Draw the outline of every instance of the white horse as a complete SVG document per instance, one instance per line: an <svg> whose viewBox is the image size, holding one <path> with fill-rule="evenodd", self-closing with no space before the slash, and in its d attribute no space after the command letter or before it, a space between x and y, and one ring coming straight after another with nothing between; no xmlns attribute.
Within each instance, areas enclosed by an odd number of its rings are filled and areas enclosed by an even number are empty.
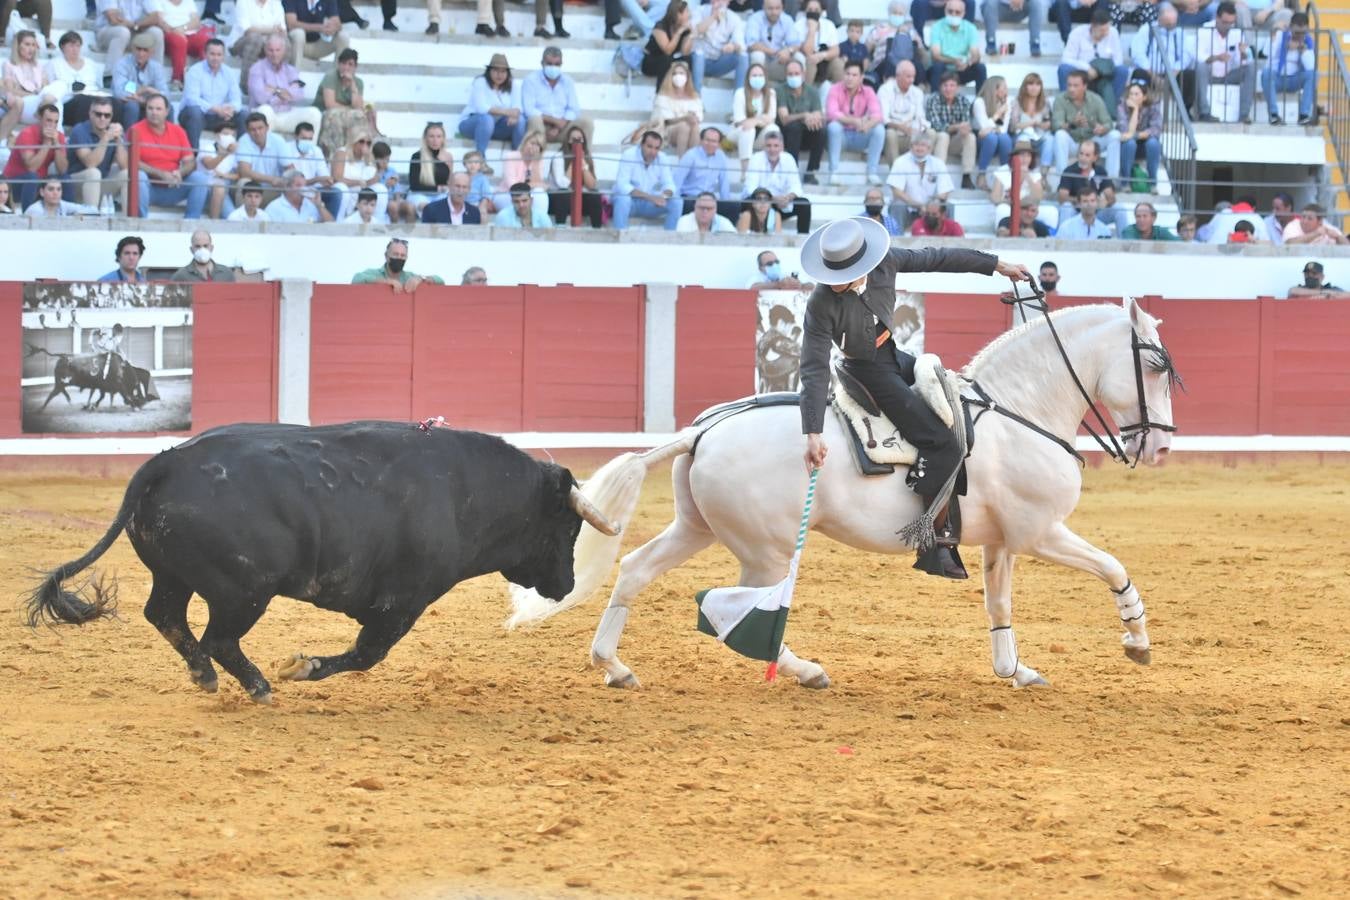
<svg viewBox="0 0 1350 900"><path fill-rule="evenodd" d="M1150 465L1161 461L1170 448L1172 365L1158 335L1159 322L1128 299L1122 305L1082 306L1035 318L993 340L962 372L1002 408L978 418L972 455L967 461L968 492L962 503L962 543L982 545L985 596L995 674L1019 687L1046 683L1036 671L1019 660L1012 625L1012 573L1015 556L1024 553L1094 574L1107 584L1125 629L1122 640L1126 657L1145 665L1151 659L1143 601L1118 560L1071 532L1063 523L1077 505L1081 489L1080 461L1069 449L1089 406L1073 377L1123 432L1124 449ZM804 442L797 406L757 407L702 429L690 428L677 441L644 454L626 454L607 463L585 487L585 494L613 521L629 522L647 469L672 456L676 519L658 536L626 556L592 644L592 660L613 687L639 687L638 679L616 652L634 597L655 579L719 540L741 561L741 586L768 586L781 580L786 572L805 494ZM818 480L810 527L850 546L879 553L906 553L896 531L921 513L921 500L904 486L904 467L887 476L863 477L848 458L848 438L834 415L828 415L824 437L833 452ZM507 625L537 622L581 602L603 582L617 554L619 541L585 529L575 551L577 587L562 603L552 603L527 590L512 588L516 612ZM829 679L820 665L799 659L784 643L779 656L779 671L809 687L828 687Z"/></svg>

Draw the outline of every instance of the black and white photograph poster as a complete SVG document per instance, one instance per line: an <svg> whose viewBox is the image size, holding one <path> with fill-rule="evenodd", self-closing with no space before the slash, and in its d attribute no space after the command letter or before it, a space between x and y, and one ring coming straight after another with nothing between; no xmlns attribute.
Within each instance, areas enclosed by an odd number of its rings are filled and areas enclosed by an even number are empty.
<svg viewBox="0 0 1350 900"><path fill-rule="evenodd" d="M188 431L191 427L193 320L191 285L169 283L139 284L105 282L34 283L25 286L22 319L22 420L24 433L36 434Z"/></svg>

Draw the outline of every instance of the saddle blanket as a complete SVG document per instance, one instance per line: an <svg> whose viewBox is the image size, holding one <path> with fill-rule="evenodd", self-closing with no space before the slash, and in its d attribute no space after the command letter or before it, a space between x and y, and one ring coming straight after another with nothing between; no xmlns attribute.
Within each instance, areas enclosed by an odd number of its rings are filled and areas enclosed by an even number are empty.
<svg viewBox="0 0 1350 900"><path fill-rule="evenodd" d="M833 405L843 424L854 430L870 460L880 465L912 465L918 457L917 449L902 437L897 427L884 414L872 416L846 392L832 373ZM954 377L942 367L940 358L934 354L922 354L915 362L915 390L949 428L954 424L954 413L947 399L942 379Z"/></svg>

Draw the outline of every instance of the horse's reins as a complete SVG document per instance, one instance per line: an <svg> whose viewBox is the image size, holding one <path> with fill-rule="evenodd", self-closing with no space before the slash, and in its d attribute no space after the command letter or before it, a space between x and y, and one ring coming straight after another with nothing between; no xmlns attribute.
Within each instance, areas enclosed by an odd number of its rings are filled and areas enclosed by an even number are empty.
<svg viewBox="0 0 1350 900"><path fill-rule="evenodd" d="M1174 367L1170 355L1163 346L1141 341L1135 330L1131 328L1131 348L1133 356L1140 417L1138 424L1119 427L1119 437L1111 429L1082 383L1055 327L1045 295L1035 280L1030 278L1032 294L1020 297L1016 281L1012 293L1001 296L1002 302L1017 308L1025 325L1028 321L1025 308L1029 307L1042 313L1072 380L1101 429L1100 435L1086 418L1080 423L1102 450L1114 461L1136 467L1142 455L1150 430L1176 432L1176 426L1153 422L1149 417L1143 382L1141 351L1150 350L1159 356L1157 368L1184 389L1184 383ZM963 399L965 403L981 409L974 422L987 411L994 411L1057 443L1085 466L1085 459L1071 443L998 403L977 382L971 381L971 387L977 397ZM1136 431L1139 435L1139 445L1132 463L1120 439L1128 439Z"/></svg>

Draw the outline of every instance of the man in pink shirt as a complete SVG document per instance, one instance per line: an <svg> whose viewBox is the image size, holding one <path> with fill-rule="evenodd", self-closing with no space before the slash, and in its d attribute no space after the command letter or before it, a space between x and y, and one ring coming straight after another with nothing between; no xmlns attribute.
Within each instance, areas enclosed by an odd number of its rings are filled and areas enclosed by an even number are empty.
<svg viewBox="0 0 1350 900"><path fill-rule="evenodd" d="M880 161L885 135L880 103L873 89L863 83L863 68L861 62L851 60L845 64L843 81L832 86L826 101L828 170L828 176L831 181L837 168L841 149L866 153L868 178L872 184L882 184Z"/></svg>
<svg viewBox="0 0 1350 900"><path fill-rule="evenodd" d="M1318 245L1346 244L1350 242L1340 230L1325 222L1326 210L1316 203L1309 203L1303 207L1298 217L1293 219L1285 226L1283 234L1285 245L1303 244Z"/></svg>

